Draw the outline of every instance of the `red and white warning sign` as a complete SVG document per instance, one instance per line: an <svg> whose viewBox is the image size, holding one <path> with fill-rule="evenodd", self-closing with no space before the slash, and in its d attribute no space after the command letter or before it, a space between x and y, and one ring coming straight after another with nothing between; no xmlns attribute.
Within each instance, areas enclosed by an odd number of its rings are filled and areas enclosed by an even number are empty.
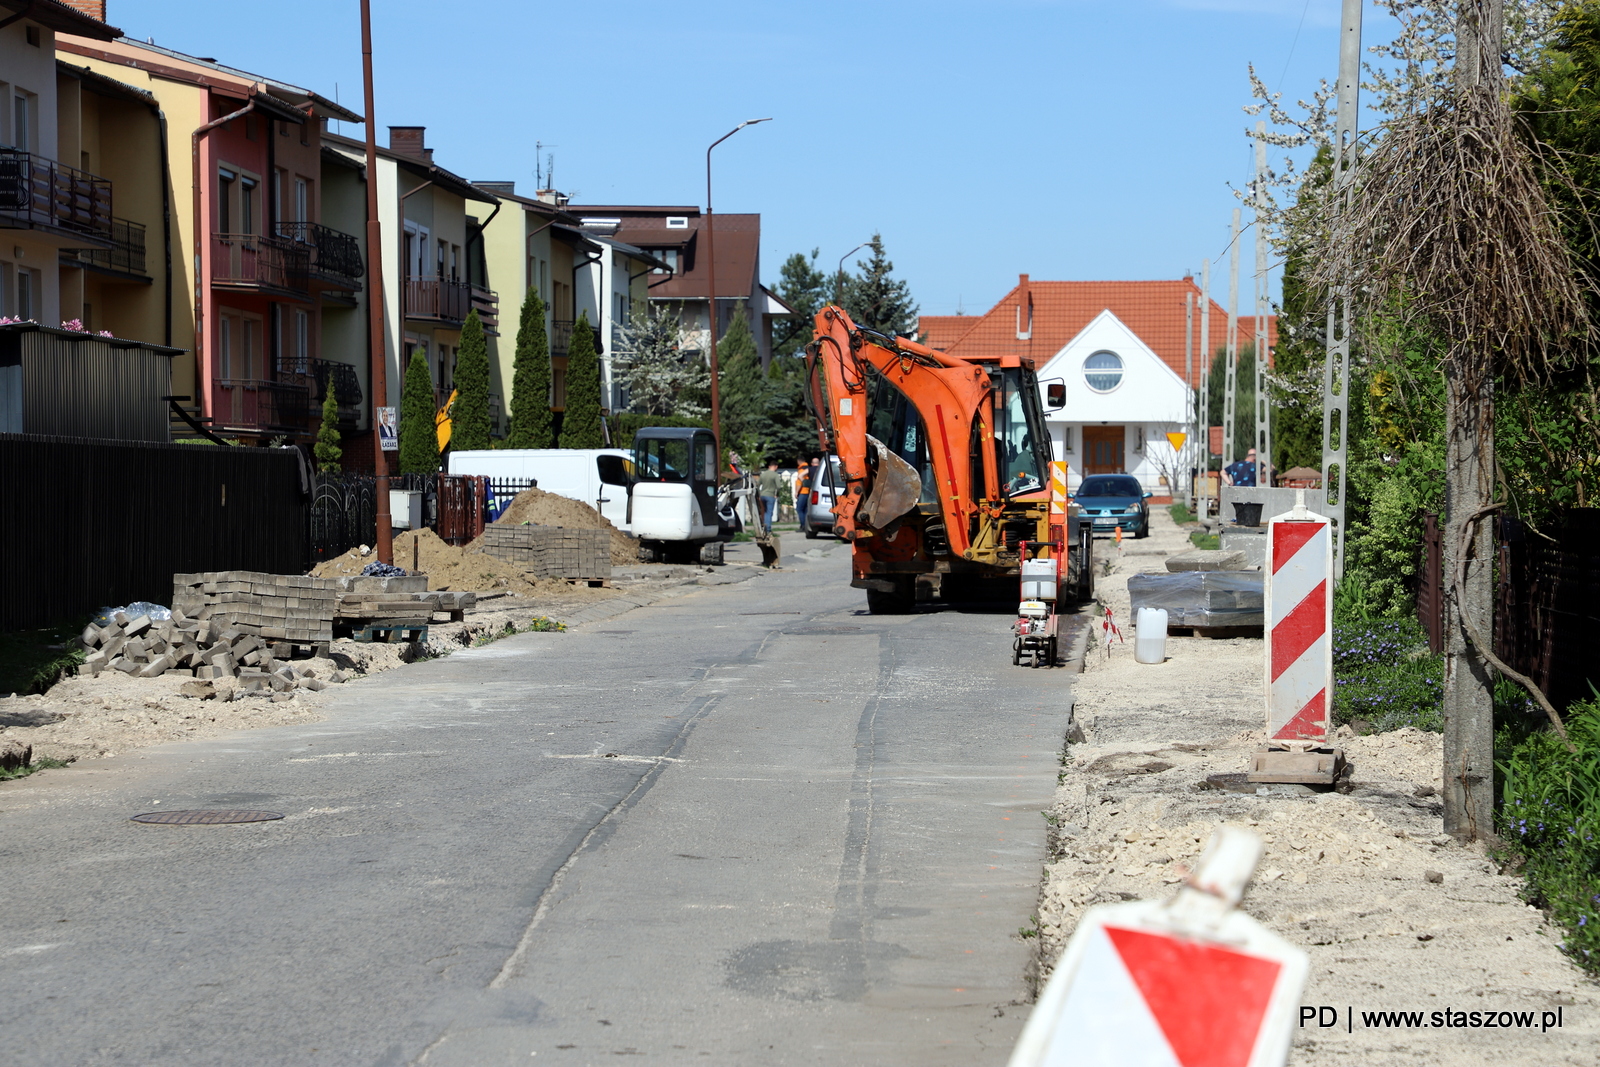
<svg viewBox="0 0 1600 1067"><path fill-rule="evenodd" d="M1308 967L1306 954L1234 908L1261 852L1260 838L1245 831L1224 827L1213 840L1195 878L1169 902L1146 901L1094 907L1086 913L1045 988L1013 1052L1009 1067L1276 1067L1286 1060Z"/></svg>
<svg viewBox="0 0 1600 1067"><path fill-rule="evenodd" d="M1266 610L1270 629L1267 652L1267 729L1269 740L1327 742L1332 683L1332 551L1331 520L1306 510L1302 500L1291 512L1270 519L1267 557Z"/></svg>

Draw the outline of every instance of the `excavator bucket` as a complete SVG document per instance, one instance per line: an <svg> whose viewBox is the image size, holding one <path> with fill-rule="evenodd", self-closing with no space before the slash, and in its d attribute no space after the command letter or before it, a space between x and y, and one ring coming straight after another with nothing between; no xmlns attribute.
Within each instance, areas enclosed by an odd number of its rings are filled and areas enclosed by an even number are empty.
<svg viewBox="0 0 1600 1067"><path fill-rule="evenodd" d="M921 493L921 478L916 469L874 437L866 434L866 439L875 455L876 465L872 488L858 513L861 522L874 529L881 529L908 512L916 505Z"/></svg>

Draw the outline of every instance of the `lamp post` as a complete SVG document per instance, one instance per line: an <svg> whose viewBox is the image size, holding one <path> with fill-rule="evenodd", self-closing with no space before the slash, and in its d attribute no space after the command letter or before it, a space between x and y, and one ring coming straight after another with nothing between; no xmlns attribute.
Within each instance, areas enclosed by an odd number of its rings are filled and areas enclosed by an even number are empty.
<svg viewBox="0 0 1600 1067"><path fill-rule="evenodd" d="M863 248L867 247L868 242L863 242L848 251L840 257L835 276L835 284L834 305L842 306L843 263L846 258Z"/></svg>
<svg viewBox="0 0 1600 1067"><path fill-rule="evenodd" d="M370 391L372 398L371 425L375 480L376 555L381 563L393 564L393 551L389 491L388 464L383 449L378 416L387 399L381 230L378 213L377 170L370 0L360 0L363 69L366 181L367 239L367 288L369 309Z"/></svg>
<svg viewBox="0 0 1600 1067"><path fill-rule="evenodd" d="M771 120L770 117L741 122L735 128L712 143L706 151L706 177L707 191L705 221L707 244L708 288L708 320L710 343L711 427L716 443L719 466L721 461L719 373L717 350L717 309L715 287L714 246L714 232L712 202L711 155L714 148L747 126Z"/></svg>

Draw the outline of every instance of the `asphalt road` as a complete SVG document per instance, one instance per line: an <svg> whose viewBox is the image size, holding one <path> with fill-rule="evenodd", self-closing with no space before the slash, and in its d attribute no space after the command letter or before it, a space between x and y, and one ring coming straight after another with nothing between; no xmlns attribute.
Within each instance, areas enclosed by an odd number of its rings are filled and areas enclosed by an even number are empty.
<svg viewBox="0 0 1600 1067"><path fill-rule="evenodd" d="M1070 672L1011 667L1004 615L932 611L907 617L869 617L838 547L742 583L706 588L563 634L526 634L343 687L322 722L150 749L0 786L0 1062L33 1065L595 1064L632 1054L665 1064L1003 1064L1026 1016L1027 926L1043 857L1043 819L1070 710ZM228 807L283 811L283 821L220 827L153 827L127 821L139 811Z"/></svg>

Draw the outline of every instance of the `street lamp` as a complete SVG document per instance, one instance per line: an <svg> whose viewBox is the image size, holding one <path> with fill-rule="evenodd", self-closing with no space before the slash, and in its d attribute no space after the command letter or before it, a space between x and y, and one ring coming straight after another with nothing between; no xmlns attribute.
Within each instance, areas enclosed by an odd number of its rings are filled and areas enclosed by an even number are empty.
<svg viewBox="0 0 1600 1067"><path fill-rule="evenodd" d="M712 431L716 442L720 466L720 414L719 369L717 351L717 314L715 286L714 251L714 233L712 203L711 154L714 148L747 126L772 120L768 117L741 122L735 128L712 143L706 151L706 177L707 191L705 221L708 269L708 320L710 340L710 370Z"/></svg>
<svg viewBox="0 0 1600 1067"><path fill-rule="evenodd" d="M835 293L834 304L842 306L843 263L846 258L863 248L867 247L870 242L863 242L848 251L840 257L835 276Z"/></svg>

